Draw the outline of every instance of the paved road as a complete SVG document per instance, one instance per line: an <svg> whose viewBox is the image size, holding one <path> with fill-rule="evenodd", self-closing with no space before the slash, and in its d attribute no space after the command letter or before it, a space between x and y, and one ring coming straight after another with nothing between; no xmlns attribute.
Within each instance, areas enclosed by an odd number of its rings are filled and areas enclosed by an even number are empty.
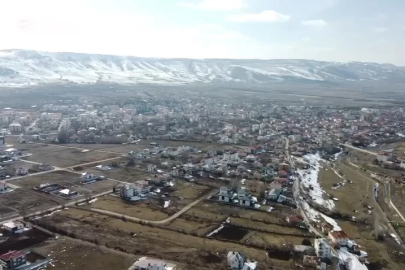
<svg viewBox="0 0 405 270"><path fill-rule="evenodd" d="M350 148L356 150L360 152L366 153L371 155L375 155L376 157L377 153L375 152L374 152L364 149L356 147L352 145L346 144L341 144L345 147Z"/></svg>
<svg viewBox="0 0 405 270"><path fill-rule="evenodd" d="M373 206L374 209L384 221L388 226L390 231L400 239L401 239L391 224L385 213L375 199L373 199L372 202ZM377 181L362 174L362 173L355 169L342 163L340 163L341 165L351 172L356 174L361 178L367 181L371 181L372 184L379 183ZM374 198L374 189L372 188L369 195L370 198Z"/></svg>
<svg viewBox="0 0 405 270"><path fill-rule="evenodd" d="M405 222L405 218L404 217L393 203L391 199L390 192L390 185L388 182L388 198L390 206L394 209L401 219ZM348 145L344 145L352 149L362 152L368 153L373 155L377 155L376 153L368 151L363 149ZM358 168L360 167L355 164L353 164L348 158L348 162L353 166ZM369 177L363 176L368 179L374 183L377 182Z"/></svg>
<svg viewBox="0 0 405 270"><path fill-rule="evenodd" d="M217 188L207 195L205 195L186 206L179 211L173 215L165 219L158 221L152 221L134 217L124 215L109 211L94 208L88 209L84 209L94 212L114 217L118 218L122 218L123 217L127 220L136 222L140 222L141 221L148 224L158 224L162 225L170 222L177 218L184 213L189 210L197 204L213 195L218 192Z"/></svg>

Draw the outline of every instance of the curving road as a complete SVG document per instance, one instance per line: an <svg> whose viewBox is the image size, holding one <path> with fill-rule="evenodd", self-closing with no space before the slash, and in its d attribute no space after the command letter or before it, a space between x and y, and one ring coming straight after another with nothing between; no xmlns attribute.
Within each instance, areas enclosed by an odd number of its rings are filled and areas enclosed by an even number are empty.
<svg viewBox="0 0 405 270"><path fill-rule="evenodd" d="M219 191L215 188L214 190L209 193L210 194L205 195L194 201L180 210L173 215L165 219L158 221L153 221L124 215L109 211L95 208L85 209L85 208L82 210L86 210L106 215L117 218L124 218L129 221L138 222L143 222L147 224L158 224L162 225L170 222L177 218L184 213L205 199L210 197Z"/></svg>

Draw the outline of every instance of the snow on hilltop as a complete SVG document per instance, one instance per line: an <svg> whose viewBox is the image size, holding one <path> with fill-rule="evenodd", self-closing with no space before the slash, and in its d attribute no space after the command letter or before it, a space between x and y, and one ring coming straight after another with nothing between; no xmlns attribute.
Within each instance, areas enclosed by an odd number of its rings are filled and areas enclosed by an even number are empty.
<svg viewBox="0 0 405 270"><path fill-rule="evenodd" d="M398 81L405 81L405 68L387 64L364 63L358 62L343 63L306 60L250 60L216 59L166 59L103 55L68 53L57 53L23 50L0 51L0 86L20 86L50 83L67 83L94 84L98 82L111 82L123 84L156 83L160 84L179 85L197 83L204 83L227 84L231 83L244 84L258 84L296 82L346 82L373 81L394 79Z"/></svg>

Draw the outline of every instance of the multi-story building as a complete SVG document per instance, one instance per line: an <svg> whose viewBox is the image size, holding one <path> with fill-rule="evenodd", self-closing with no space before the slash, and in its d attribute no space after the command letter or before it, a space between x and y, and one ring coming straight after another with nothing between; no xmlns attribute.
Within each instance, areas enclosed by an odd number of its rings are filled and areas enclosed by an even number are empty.
<svg viewBox="0 0 405 270"><path fill-rule="evenodd" d="M322 258L326 258L330 259L332 256L332 249L330 244L328 240L324 238L320 238L322 239L315 239L314 248L315 246L315 251L317 256Z"/></svg>

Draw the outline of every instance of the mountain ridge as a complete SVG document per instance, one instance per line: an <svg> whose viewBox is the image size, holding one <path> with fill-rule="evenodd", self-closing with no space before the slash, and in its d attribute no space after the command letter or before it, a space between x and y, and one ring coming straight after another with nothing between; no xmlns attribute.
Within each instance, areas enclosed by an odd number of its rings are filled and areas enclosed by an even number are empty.
<svg viewBox="0 0 405 270"><path fill-rule="evenodd" d="M15 50L0 50L0 86L13 87L47 84L65 84L69 83L86 84L95 84L101 82L108 82L133 85L142 84L184 85L197 83L212 84L268 85L277 83L300 82L326 82L339 83L384 81L405 82L405 67L397 66L390 64L381 64L369 62L339 62L298 59L227 59L153 58L129 56L58 52L49 52L17 49Z"/></svg>

